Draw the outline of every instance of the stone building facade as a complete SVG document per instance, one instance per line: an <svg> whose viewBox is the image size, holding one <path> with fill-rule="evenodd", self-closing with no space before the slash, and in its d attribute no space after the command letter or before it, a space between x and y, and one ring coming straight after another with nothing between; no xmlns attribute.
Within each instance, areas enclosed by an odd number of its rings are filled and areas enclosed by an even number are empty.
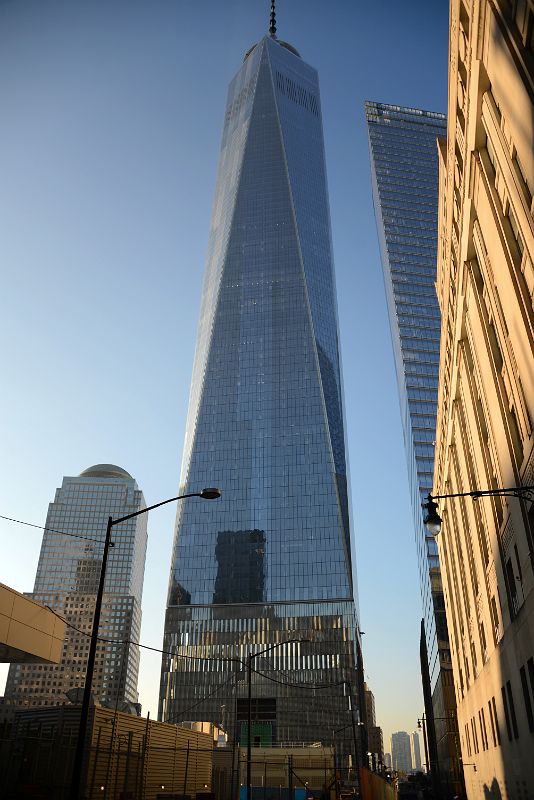
<svg viewBox="0 0 534 800"><path fill-rule="evenodd" d="M532 421L534 417L534 223L532 207L534 184L534 4L529 0L451 0L448 127L447 138L440 143L440 183L437 288L442 317L434 495L534 485L534 459ZM444 523L438 539L458 711L459 737L468 799L495 797L515 799L533 797L534 763L534 494L526 491L521 497L507 496L459 497L440 500L439 511Z"/></svg>

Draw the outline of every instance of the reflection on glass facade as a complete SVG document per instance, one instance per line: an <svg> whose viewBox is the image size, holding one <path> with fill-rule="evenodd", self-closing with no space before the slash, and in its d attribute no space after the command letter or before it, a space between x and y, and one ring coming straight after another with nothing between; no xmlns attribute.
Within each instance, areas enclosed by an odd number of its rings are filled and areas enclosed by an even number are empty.
<svg viewBox="0 0 534 800"><path fill-rule="evenodd" d="M145 506L144 498L135 481L126 471L114 465L102 464L87 469L78 477L65 477L48 511L33 593L27 595L54 610L69 622L59 665L11 665L6 686L6 698L10 704L25 707L62 704L67 702L66 692L84 685L87 656L108 517L117 517L132 513ZM101 637L117 641L98 644L92 694L103 704L115 706L116 701L138 702L137 685L140 649L127 641L139 641L141 618L141 604L147 536L146 516L142 515L113 528L114 547L109 550L99 633Z"/></svg>
<svg viewBox="0 0 534 800"><path fill-rule="evenodd" d="M239 662L231 662L289 638L304 637L310 642L285 644L254 663L268 677L255 676L254 696L268 700L260 721L270 708L272 736L277 741L330 740L340 714L347 713L348 702L342 685L314 692L312 685L352 679L356 687L357 629L354 606L338 332L318 77L290 46L268 36L250 50L229 88L211 229L181 478L181 491L193 491L207 484L221 487L222 499L210 504L188 499L179 506L170 582L164 649L178 656L163 658L160 709L161 719L221 719L221 705L230 710L243 692ZM281 684L303 685L299 690Z"/></svg>
<svg viewBox="0 0 534 800"><path fill-rule="evenodd" d="M265 586L265 535L263 531L255 530L251 531L225 531L218 533L215 554L217 562L217 573L213 598L213 604L263 602Z"/></svg>
<svg viewBox="0 0 534 800"><path fill-rule="evenodd" d="M423 523L422 502L432 490L433 479L441 318L435 289L437 248L438 172L437 138L446 136L446 115L367 101L366 112L370 149L373 194L398 386L411 494L415 536L417 548L430 681L436 719L455 709L453 693L449 685L451 665L449 643L436 541L429 536ZM445 736L445 749L450 745Z"/></svg>

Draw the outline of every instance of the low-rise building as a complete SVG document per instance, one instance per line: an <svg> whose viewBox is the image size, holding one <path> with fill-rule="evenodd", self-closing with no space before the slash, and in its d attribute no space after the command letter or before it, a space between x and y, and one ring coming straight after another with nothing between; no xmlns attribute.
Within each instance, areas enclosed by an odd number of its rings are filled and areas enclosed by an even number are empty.
<svg viewBox="0 0 534 800"><path fill-rule="evenodd" d="M59 664L65 633L65 622L49 609L3 584L0 584L0 662L22 664Z"/></svg>

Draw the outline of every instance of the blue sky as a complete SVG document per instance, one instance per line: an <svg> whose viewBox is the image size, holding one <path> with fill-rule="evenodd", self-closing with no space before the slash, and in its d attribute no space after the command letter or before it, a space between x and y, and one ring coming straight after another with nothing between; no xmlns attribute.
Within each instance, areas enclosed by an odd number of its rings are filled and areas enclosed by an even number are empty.
<svg viewBox="0 0 534 800"><path fill-rule="evenodd" d="M76 475L93 463L115 462L135 476L149 504L173 495L177 489L203 273L227 87L249 46L267 32L269 0L4 0L0 4L0 260L2 272L0 303L3 386L1 397L0 513L44 525L47 507L64 475ZM412 730L422 709L419 666L420 596L397 393L372 204L363 102L368 99L446 112L448 11L447 1L278 0L278 36L292 43L320 75L340 319L355 544L367 680L375 694L378 723L383 726L386 751L392 730ZM160 648L175 509L164 508L150 515L141 641ZM40 531L0 521L0 580L23 592L32 590L41 539ZM143 652L139 688L144 711L156 715L160 658Z"/></svg>

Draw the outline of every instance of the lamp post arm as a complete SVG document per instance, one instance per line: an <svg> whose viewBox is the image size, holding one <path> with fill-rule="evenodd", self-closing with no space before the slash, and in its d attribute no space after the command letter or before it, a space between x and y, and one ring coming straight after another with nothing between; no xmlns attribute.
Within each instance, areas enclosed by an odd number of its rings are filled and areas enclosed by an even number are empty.
<svg viewBox="0 0 534 800"><path fill-rule="evenodd" d="M533 499L534 493L534 486L524 486L520 487L511 487L499 489L473 490L473 491L436 495L428 495L432 501L443 499L468 496L477 499L484 496L510 496L522 499Z"/></svg>
<svg viewBox="0 0 534 800"><path fill-rule="evenodd" d="M163 505L179 500L191 497L201 497L202 493L197 492L193 493L190 493L174 497L160 502L119 518L113 519L112 526L113 526L148 512Z"/></svg>

